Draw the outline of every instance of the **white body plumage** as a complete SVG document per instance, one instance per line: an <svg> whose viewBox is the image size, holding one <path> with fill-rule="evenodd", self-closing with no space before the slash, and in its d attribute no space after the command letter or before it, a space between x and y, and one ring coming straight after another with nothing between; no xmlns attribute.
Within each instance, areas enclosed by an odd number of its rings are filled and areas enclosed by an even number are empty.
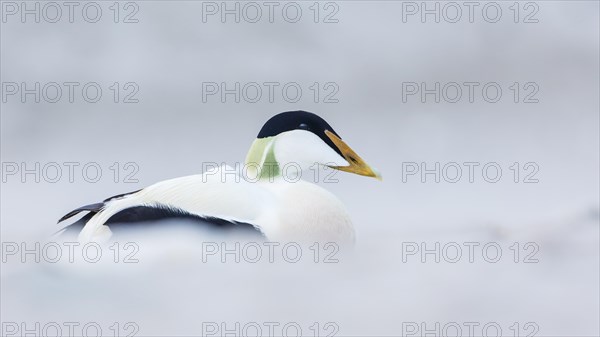
<svg viewBox="0 0 600 337"><path fill-rule="evenodd" d="M246 176L232 176L232 168L224 166L200 174L162 181L136 192L107 199L102 203L87 205L68 213L59 222L83 211L91 212L78 236L80 241L104 240L112 235L109 221L114 216L139 207L171 211L175 214L186 214L203 218L251 225L271 241L320 242L354 243L355 235L351 220L343 204L331 193L315 184L300 180L288 180L283 174L282 169L290 165L299 169L299 173L312 167L316 164L361 175L380 178L379 174L365 163L333 130L329 124L316 115L301 110L277 114L265 124L250 149L246 158Z"/></svg>
<svg viewBox="0 0 600 337"><path fill-rule="evenodd" d="M348 213L341 201L331 193L317 185L301 180L293 182L281 177L275 178L273 182L265 181L250 182L240 177L231 176L232 168L223 166L215 170L200 174L163 181L150 186L136 193L107 202L104 210L94 215L87 223L79 235L79 241L105 240L111 233L109 227L104 225L109 218L121 211L134 206L167 207L177 209L195 215L251 224L263 233L267 239L272 241L327 242L353 243L355 238L353 226Z"/></svg>

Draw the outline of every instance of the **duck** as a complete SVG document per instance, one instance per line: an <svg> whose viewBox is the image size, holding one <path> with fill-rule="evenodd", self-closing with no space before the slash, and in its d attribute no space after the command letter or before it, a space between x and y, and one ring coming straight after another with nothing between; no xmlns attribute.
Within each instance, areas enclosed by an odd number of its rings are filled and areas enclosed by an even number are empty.
<svg viewBox="0 0 600 337"><path fill-rule="evenodd" d="M102 201L80 207L69 212L59 219L60 223L80 213L88 212L84 217L58 232L76 232L78 242L106 241L122 228L146 228L170 222L164 220L190 219L202 226L224 233L241 232L253 233L269 241L288 242L333 242L353 245L356 241L354 227L348 211L342 202L332 193L315 183L307 181L302 175L316 166L383 180L381 174L362 159L323 118L311 112L303 111L286 111L273 116L265 123L252 143L244 161L242 172L236 172L231 166L223 165L209 169L202 173L161 181L139 190L113 196ZM290 171L295 173L290 179Z"/></svg>

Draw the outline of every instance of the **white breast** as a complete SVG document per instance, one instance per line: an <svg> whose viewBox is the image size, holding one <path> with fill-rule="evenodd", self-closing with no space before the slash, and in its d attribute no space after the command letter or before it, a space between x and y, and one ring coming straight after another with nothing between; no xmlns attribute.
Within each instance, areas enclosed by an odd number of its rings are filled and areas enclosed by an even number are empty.
<svg viewBox="0 0 600 337"><path fill-rule="evenodd" d="M265 221L261 226L264 232L268 238L277 241L297 241L309 243L314 241L325 242L336 242L346 244L354 244L355 235L352 223L346 209L339 199L328 191L316 185L304 181L292 182L287 182L283 179L279 179L271 183L261 183L262 187L272 193L278 204L274 209L267 212L276 217L270 221Z"/></svg>

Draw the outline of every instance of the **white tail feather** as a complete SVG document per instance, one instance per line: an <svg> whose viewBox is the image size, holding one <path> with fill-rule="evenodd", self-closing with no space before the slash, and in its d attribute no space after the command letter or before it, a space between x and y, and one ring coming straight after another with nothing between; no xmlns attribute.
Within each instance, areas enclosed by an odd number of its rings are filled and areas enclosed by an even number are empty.
<svg viewBox="0 0 600 337"><path fill-rule="evenodd" d="M120 199L116 199L108 202L104 208L89 219L78 236L78 241L82 242L99 241L106 241L112 234L109 228L104 225L112 216L125 209L140 205L135 193Z"/></svg>

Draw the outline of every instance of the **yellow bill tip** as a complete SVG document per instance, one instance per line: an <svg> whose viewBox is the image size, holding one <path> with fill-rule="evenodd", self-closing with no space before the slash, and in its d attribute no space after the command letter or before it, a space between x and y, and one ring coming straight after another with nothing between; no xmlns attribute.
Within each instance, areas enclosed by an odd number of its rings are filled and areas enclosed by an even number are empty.
<svg viewBox="0 0 600 337"><path fill-rule="evenodd" d="M342 166L344 167L337 166L333 168L343 171L356 174L375 178L380 181L384 180L383 179L381 173L377 170L372 168L342 140L334 134L328 130L325 131L326 134L338 148L342 154L345 160L348 162L349 166Z"/></svg>

